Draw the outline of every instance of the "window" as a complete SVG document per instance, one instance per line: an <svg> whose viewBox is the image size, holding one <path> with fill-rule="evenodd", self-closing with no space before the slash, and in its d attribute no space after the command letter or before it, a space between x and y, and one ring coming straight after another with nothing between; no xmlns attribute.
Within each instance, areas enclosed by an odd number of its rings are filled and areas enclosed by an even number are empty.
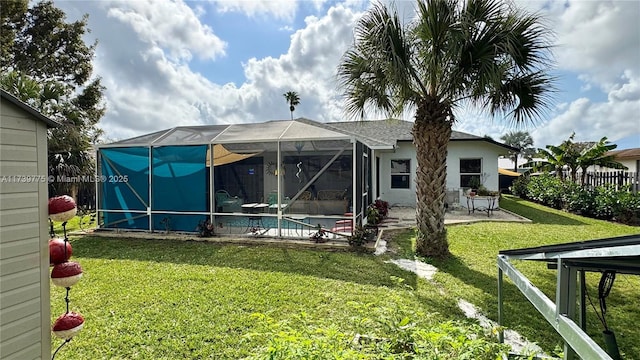
<svg viewBox="0 0 640 360"><path fill-rule="evenodd" d="M481 184L482 166L482 159L478 158L473 159L460 159L460 187L465 188L476 187Z"/></svg>
<svg viewBox="0 0 640 360"><path fill-rule="evenodd" d="M391 160L391 188L404 189L409 189L410 185L411 159L399 159L397 160Z"/></svg>

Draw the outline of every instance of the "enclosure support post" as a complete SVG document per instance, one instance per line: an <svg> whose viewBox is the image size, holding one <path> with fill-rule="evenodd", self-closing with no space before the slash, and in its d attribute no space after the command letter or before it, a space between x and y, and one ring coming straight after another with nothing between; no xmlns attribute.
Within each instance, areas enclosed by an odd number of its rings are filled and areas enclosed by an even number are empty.
<svg viewBox="0 0 640 360"><path fill-rule="evenodd" d="M282 191L282 178L281 176L282 172L281 165L282 161L281 156L281 143L279 140L277 143L277 179L276 177L277 183L277 212L276 210L277 218L277 236L280 237L282 236L282 221L283 217L282 200L283 197L281 193Z"/></svg>
<svg viewBox="0 0 640 360"><path fill-rule="evenodd" d="M503 272L501 268L498 268L498 327L499 325L498 339L500 343L504 343L504 332L502 327L503 323Z"/></svg>
<svg viewBox="0 0 640 360"><path fill-rule="evenodd" d="M612 358L571 319L564 315L563 312L557 310L557 306L541 291L536 287L508 261L508 257L504 255L499 255L497 261L499 267L521 292L563 338L566 342L576 349L578 355L584 359L593 359L612 360ZM574 301L575 303L575 286L574 288ZM558 271L562 271L560 265ZM574 271L574 280L575 278L575 269Z"/></svg>
<svg viewBox="0 0 640 360"><path fill-rule="evenodd" d="M208 145L209 161L210 166L209 167L209 202L210 216L209 214L210 223L214 225L214 230L216 224L214 215L213 214L215 211L214 194L215 196L214 189L214 153L213 146L210 142Z"/></svg>
<svg viewBox="0 0 640 360"><path fill-rule="evenodd" d="M580 281L580 304L579 302L580 309L579 320L580 326L582 330L586 331L586 278L584 269L579 271Z"/></svg>
<svg viewBox="0 0 640 360"><path fill-rule="evenodd" d="M575 320L576 300L576 287L577 273L576 269L570 266L566 266L560 257L557 262L557 277L556 300L556 321L559 320L561 316L565 316L571 320ZM565 339L564 350L564 360L573 360L577 358L575 352Z"/></svg>
<svg viewBox="0 0 640 360"><path fill-rule="evenodd" d="M153 228L152 205L153 200L152 196L153 192L152 193L153 180L152 182L153 176L153 155L152 146L149 146L149 165L148 188L148 203L147 212L149 224L149 231L153 233Z"/></svg>

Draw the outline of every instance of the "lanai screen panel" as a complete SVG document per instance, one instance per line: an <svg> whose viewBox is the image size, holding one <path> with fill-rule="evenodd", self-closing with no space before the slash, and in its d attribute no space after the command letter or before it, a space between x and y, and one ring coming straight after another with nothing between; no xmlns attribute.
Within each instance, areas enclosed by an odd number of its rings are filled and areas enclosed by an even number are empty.
<svg viewBox="0 0 640 360"><path fill-rule="evenodd" d="M282 160L280 167L282 174L282 184L281 188L284 202L288 205L286 209L288 214L304 215L341 216L350 211L353 188L353 171L352 166L353 144L348 140L318 140L306 141L301 140L297 141L285 141L281 143ZM267 171L268 176L274 176Z"/></svg>
<svg viewBox="0 0 640 360"><path fill-rule="evenodd" d="M192 146L174 146L152 147L152 154L153 158L151 186L152 196L152 220L153 229L163 230L195 232L198 222L206 218L207 206L209 197L208 192L208 183L206 167L206 156L208 145L196 145Z"/></svg>
<svg viewBox="0 0 640 360"><path fill-rule="evenodd" d="M99 195L99 209L103 209L104 228L133 229L149 230L147 211L149 204L149 147L123 147L121 148L108 148L100 149L100 163L101 191Z"/></svg>

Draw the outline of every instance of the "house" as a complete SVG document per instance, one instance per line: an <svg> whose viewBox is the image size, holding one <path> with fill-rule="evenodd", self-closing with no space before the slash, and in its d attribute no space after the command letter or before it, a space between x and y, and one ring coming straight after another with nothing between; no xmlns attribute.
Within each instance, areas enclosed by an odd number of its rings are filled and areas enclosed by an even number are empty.
<svg viewBox="0 0 640 360"><path fill-rule="evenodd" d="M47 148L47 128L57 126L57 124L4 90L0 91L0 359L47 359L51 357L48 229Z"/></svg>
<svg viewBox="0 0 640 360"><path fill-rule="evenodd" d="M387 201L392 205L409 206L415 206L416 198L416 191L414 182L417 165L416 155L411 132L414 122L391 119L392 120L327 123L326 125L357 134L367 144L374 149L376 181L373 182L375 196ZM465 204L465 199L460 189L469 188L471 180L475 178L489 190L499 191L498 157L514 150L512 147L495 141L489 138L477 136L453 130L448 148L446 189L448 193L447 202ZM369 144L368 139L375 139L385 145Z"/></svg>
<svg viewBox="0 0 640 360"><path fill-rule="evenodd" d="M300 118L292 121L269 121L264 123L178 127L99 146L98 151L98 175L101 182L97 198L97 208L103 220L102 228L114 230L175 231L193 232L205 220L214 226L219 234L249 234L281 237L290 235L292 227L310 231L319 225L330 229L337 223L362 224L366 222L366 208L378 197L395 205L415 205L415 177L417 162L411 135L412 122L397 120L322 123ZM490 190L498 190L498 156L514 149L490 139L454 131L449 147L447 185L451 203L463 203L461 188L468 187L472 178L478 179ZM299 237L304 231L297 231Z"/></svg>
<svg viewBox="0 0 640 360"><path fill-rule="evenodd" d="M640 170L640 148L632 148L628 149L608 151L605 155L609 156L613 156L614 160L629 168L625 170L633 173L638 173ZM599 171L607 171L600 167Z"/></svg>

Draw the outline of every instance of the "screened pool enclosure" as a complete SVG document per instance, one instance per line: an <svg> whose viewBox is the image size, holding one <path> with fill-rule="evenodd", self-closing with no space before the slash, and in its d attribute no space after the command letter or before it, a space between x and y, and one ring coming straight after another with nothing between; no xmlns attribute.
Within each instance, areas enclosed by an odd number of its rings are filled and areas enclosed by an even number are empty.
<svg viewBox="0 0 640 360"><path fill-rule="evenodd" d="M351 234L352 224L361 224L366 207L374 200L368 192L371 187L370 162L371 150L352 135L309 120L300 119L292 121L277 121L249 124L179 127L100 146L98 150L98 174L102 180L98 186L97 207L104 229L195 232L204 224L214 227L216 234L279 237L309 237L319 226L334 233L333 237L340 238Z"/></svg>

